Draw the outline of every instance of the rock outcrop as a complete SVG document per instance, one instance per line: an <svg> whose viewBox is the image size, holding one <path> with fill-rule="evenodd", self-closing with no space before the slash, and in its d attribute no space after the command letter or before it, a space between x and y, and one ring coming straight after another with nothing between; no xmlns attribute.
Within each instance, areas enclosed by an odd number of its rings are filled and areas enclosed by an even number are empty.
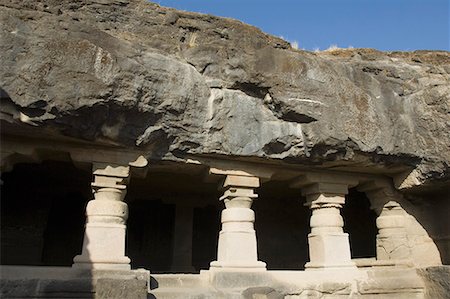
<svg viewBox="0 0 450 299"><path fill-rule="evenodd" d="M55 138L66 136L101 144L117 145L145 150L151 159L184 159L186 154L207 155L227 155L242 159L260 159L275 163L298 163L345 169L361 169L389 174L403 173L397 185L407 187L447 182L450 175L450 53L443 51L394 52L386 53L370 49L333 50L316 53L293 49L287 41L265 34L256 28L234 20L164 8L144 0L34 1L13 0L0 3L0 41L2 134L12 134L18 131Z"/></svg>

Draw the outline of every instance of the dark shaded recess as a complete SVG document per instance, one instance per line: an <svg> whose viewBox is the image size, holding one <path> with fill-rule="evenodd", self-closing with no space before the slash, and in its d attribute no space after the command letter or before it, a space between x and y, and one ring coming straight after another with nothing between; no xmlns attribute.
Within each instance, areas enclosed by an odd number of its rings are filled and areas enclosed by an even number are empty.
<svg viewBox="0 0 450 299"><path fill-rule="evenodd" d="M269 88L267 87L262 87L254 83L246 82L236 82L229 88L239 90L243 92L249 96L257 98L261 98L261 99L265 97L269 90Z"/></svg>
<svg viewBox="0 0 450 299"><path fill-rule="evenodd" d="M45 114L46 112L45 106L46 107L47 106L47 102L43 100L37 100L29 105L29 106L21 108L20 110L25 114L30 117L39 117Z"/></svg>
<svg viewBox="0 0 450 299"><path fill-rule="evenodd" d="M341 144L335 145L317 144L313 146L310 150L310 160L315 162L330 161L334 161L341 160L345 157L348 152L353 152L353 149L359 148L352 142L345 141Z"/></svg>
<svg viewBox="0 0 450 299"><path fill-rule="evenodd" d="M209 269L210 262L216 260L217 256L217 249L218 235L221 228L220 218L221 210L221 206L207 206L202 208L195 208L194 210L193 227L192 264L196 271L207 269Z"/></svg>
<svg viewBox="0 0 450 299"><path fill-rule="evenodd" d="M310 123L316 121L317 121L317 119L305 114L300 113L292 110L291 110L284 113L281 115L281 119L289 122L302 123Z"/></svg>
<svg viewBox="0 0 450 299"><path fill-rule="evenodd" d="M371 159L374 163L383 163L386 165L408 165L415 168L418 165L422 162L423 162L421 157L409 154L401 153L402 154L393 155L385 154L382 148L378 147L377 146L376 150L370 153Z"/></svg>
<svg viewBox="0 0 450 299"><path fill-rule="evenodd" d="M8 109L7 106L16 107L14 108L18 111L24 112L23 113L30 117L38 117L43 115L46 111L45 109L48 103L44 100L36 100L35 102L31 103L26 107L22 107L13 101L9 95L4 89L0 88L0 102L2 107L1 111L6 113ZM6 107L6 112L5 110Z"/></svg>
<svg viewBox="0 0 450 299"><path fill-rule="evenodd" d="M382 72L383 72L383 70L379 68L367 66L365 67L363 67L362 70L363 72L372 73L376 75L377 75Z"/></svg>
<svg viewBox="0 0 450 299"><path fill-rule="evenodd" d="M273 113L277 118L290 122L301 123L308 123L312 122L317 121L317 119L309 115L296 111L295 108L289 105L284 102L277 99L274 99L272 103L266 103L267 106Z"/></svg>
<svg viewBox="0 0 450 299"><path fill-rule="evenodd" d="M344 231L348 233L349 235L352 258L375 257L376 255L376 238L377 232L376 221L377 215L370 207L370 201L364 193L359 192L355 189L350 189L349 193L346 197L346 201L342 211L342 215L344 219Z"/></svg>
<svg viewBox="0 0 450 299"><path fill-rule="evenodd" d="M288 149L285 143L279 140L275 140L268 143L263 147L263 151L267 154L269 155L272 154L280 154L284 152Z"/></svg>
<svg viewBox="0 0 450 299"><path fill-rule="evenodd" d="M82 107L76 110L60 112L56 111L52 111L57 117L49 122L56 125L61 131L65 135L83 139L93 141L99 138L108 139L110 136L104 136L102 132L102 128L111 127L116 127L120 122L121 126L117 137L114 137L114 141L120 141L122 144L134 146L137 138L144 133L147 128L155 124L161 116L156 114L152 111L141 111L137 106L123 106L117 102L111 101L98 104L88 107Z"/></svg>
<svg viewBox="0 0 450 299"><path fill-rule="evenodd" d="M175 204L165 204L158 200L138 200L129 203L129 218L127 226L127 255L131 258L132 268L144 268L149 269L154 273L173 273L172 264L175 212ZM207 206L194 209L192 251L192 264L196 271L209 268L209 263L216 259L218 233L220 229L220 209L215 206Z"/></svg>
<svg viewBox="0 0 450 299"><path fill-rule="evenodd" d="M0 100L5 99L9 99L9 100L11 99L9 95L4 89L0 87Z"/></svg>
<svg viewBox="0 0 450 299"><path fill-rule="evenodd" d="M127 249L126 254L131 260L132 268L144 268L149 269L154 273L166 273L170 272L172 262L173 240L173 231L175 212L175 205L171 204L165 204L157 200L139 200L129 203L129 218L127 224Z"/></svg>
<svg viewBox="0 0 450 299"><path fill-rule="evenodd" d="M48 218L47 227L44 233L44 244L42 262L46 265L63 266L72 265L74 256L81 253L81 245L83 242L85 219L85 207L88 200L83 195L78 192L70 192L62 198L53 201L50 210ZM65 248L62 250L62 245Z"/></svg>
<svg viewBox="0 0 450 299"><path fill-rule="evenodd" d="M71 266L73 257L81 252L85 217L84 209L91 193L91 174L75 168L70 162L45 161L40 164L17 164L12 171L2 174L1 201L1 264L28 265L48 265Z"/></svg>
<svg viewBox="0 0 450 299"><path fill-rule="evenodd" d="M209 263L216 259L218 233L220 229L220 215L221 207L218 200L219 194L216 183L204 183L202 175L198 175L176 172L157 172L149 174L144 178L132 178L126 198L129 205L129 216L127 228L127 255L131 258L133 268L143 267L149 269L154 273L174 273L177 265L172 265L172 260L174 248L174 236L176 209L176 203L182 204L187 200L194 199L197 204L193 204L192 264L196 271L209 268ZM170 203L165 202L170 199Z"/></svg>
<svg viewBox="0 0 450 299"><path fill-rule="evenodd" d="M310 230L309 226L310 212L308 208L303 205L305 201L298 189L290 189L287 182L271 181L263 184L257 191L259 198L255 201L253 206L256 216L255 226L257 235L259 259L267 263L267 268L271 270L297 270L304 269L304 265L309 259L307 236Z"/></svg>

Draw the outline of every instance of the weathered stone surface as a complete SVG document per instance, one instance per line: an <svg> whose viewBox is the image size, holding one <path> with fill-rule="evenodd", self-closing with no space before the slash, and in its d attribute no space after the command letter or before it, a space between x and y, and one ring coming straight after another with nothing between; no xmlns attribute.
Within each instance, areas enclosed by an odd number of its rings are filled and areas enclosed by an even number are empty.
<svg viewBox="0 0 450 299"><path fill-rule="evenodd" d="M148 271L143 270L123 271L111 271L75 269L63 267L35 267L7 266L3 265L0 272L0 294L1 298L134 298L147 298L148 291L149 275Z"/></svg>
<svg viewBox="0 0 450 299"><path fill-rule="evenodd" d="M220 155L267 158L277 161L355 168L371 166L371 171L396 172L406 171L404 187L410 188L440 179L441 183L449 178L450 150L450 53L443 51L426 51L385 53L369 49L339 50L315 53L292 49L288 43L237 21L164 8L143 0L89 1L17 1L2 1L0 12L1 111L3 133L45 134L51 137L68 136L93 142L144 149L152 159L184 159L186 154ZM413 177L407 175L414 168Z"/></svg>
<svg viewBox="0 0 450 299"><path fill-rule="evenodd" d="M253 288L249 288L244 291L242 295L246 299L260 298L263 299L282 299L285 297L284 296L271 287L255 287Z"/></svg>
<svg viewBox="0 0 450 299"><path fill-rule="evenodd" d="M146 281L140 280L128 280L118 281L114 279L98 279L96 287L96 298L108 298L127 299L147 299L147 286Z"/></svg>
<svg viewBox="0 0 450 299"><path fill-rule="evenodd" d="M426 292L425 294L427 299L435 298L440 299L449 298L450 294L450 266L440 266L438 267L431 267L419 270L418 272L423 278L425 282L426 288Z"/></svg>

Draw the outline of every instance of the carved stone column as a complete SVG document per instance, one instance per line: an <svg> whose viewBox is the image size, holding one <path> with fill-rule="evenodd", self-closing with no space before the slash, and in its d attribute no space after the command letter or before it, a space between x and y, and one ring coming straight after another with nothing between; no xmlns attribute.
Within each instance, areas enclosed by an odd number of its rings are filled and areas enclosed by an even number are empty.
<svg viewBox="0 0 450 299"><path fill-rule="evenodd" d="M358 190L365 193L371 202L371 206L379 216L376 221L378 231L376 247L377 247L377 260L383 262L388 261L393 265L413 265L417 267L425 267L441 265L440 254L435 244L426 231L415 217L409 213L414 213L415 209L414 205L403 198L402 194L395 189L391 180L381 179L376 179L358 186Z"/></svg>
<svg viewBox="0 0 450 299"><path fill-rule="evenodd" d="M302 187L302 195L306 196L306 204L313 211L310 220L311 231L308 237L310 261L304 266L308 270L315 269L354 268L357 266L352 261L348 234L343 231L344 222L340 212L340 210L345 202L345 196L348 192L348 186L358 183L351 179L334 175L312 173L301 177L297 183L293 184L293 187Z"/></svg>
<svg viewBox="0 0 450 299"><path fill-rule="evenodd" d="M130 259L125 256L125 245L126 223L128 216L128 209L127 204L123 202L126 192L126 185L129 179L129 166L124 166L110 165L103 163L94 163L93 167L94 181L92 185L94 195L94 199L89 202L86 209L86 214L87 218L83 245L81 255L75 256L73 267L97 269L130 269Z"/></svg>
<svg viewBox="0 0 450 299"><path fill-rule="evenodd" d="M379 260L408 260L411 256L411 252L408 239L406 227L407 221L407 214L398 203L391 201L384 205L381 213L376 221L378 232L376 244L377 258Z"/></svg>
<svg viewBox="0 0 450 299"><path fill-rule="evenodd" d="M216 270L259 271L266 270L266 263L258 261L256 233L254 229L255 214L251 207L253 200L257 199L257 194L254 193L254 189L259 187L259 178L251 176L227 175L223 185L225 190L223 196L219 199L224 201L226 207L222 212L221 219L222 225L222 229L219 234L217 261L213 261L210 266L210 270Z"/></svg>

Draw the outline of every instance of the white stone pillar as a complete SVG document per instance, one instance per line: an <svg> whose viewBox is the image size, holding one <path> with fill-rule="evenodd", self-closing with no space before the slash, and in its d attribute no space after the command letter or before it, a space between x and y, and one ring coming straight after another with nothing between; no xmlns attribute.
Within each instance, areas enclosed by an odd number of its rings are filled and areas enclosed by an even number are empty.
<svg viewBox="0 0 450 299"><path fill-rule="evenodd" d="M406 260L411 258L411 252L408 239L406 226L408 221L407 214L399 204L393 201L390 201L384 205L381 213L376 221L378 231L376 243L377 260Z"/></svg>
<svg viewBox="0 0 450 299"><path fill-rule="evenodd" d="M417 211L411 203L404 199L402 195L394 187L392 181L384 179L377 179L358 186L358 190L365 192L367 196L370 200L373 208L379 215L376 222L378 230L377 241L377 260L383 261L390 260L394 264L412 264L417 267L428 267L442 264L439 251L435 244L426 231L418 221L411 213L417 213Z"/></svg>
<svg viewBox="0 0 450 299"><path fill-rule="evenodd" d="M217 261L213 261L210 265L211 270L259 271L266 271L266 263L258 261L257 250L257 244L256 233L254 229L255 214L251 207L253 200L257 199L257 194L254 193L254 189L259 187L259 178L252 176L227 175L223 186L225 189L224 195L219 199L224 201L226 207L222 212L221 219L222 225L222 229L219 234Z"/></svg>
<svg viewBox="0 0 450 299"><path fill-rule="evenodd" d="M351 268L357 267L352 261L348 234L343 231L344 222L339 210L345 202L345 195L348 191L348 186L345 184L340 184L324 182L319 182L308 186L302 190L302 194L306 196L307 204L312 209L312 215L310 220L311 232L308 237L310 261L304 266L308 270L316 269Z"/></svg>
<svg viewBox="0 0 450 299"><path fill-rule="evenodd" d="M130 269L130 259L125 256L125 247L126 221L128 217L128 209L127 204L123 202L126 192L126 185L129 179L129 166L124 166L110 165L103 163L94 163L93 167L94 181L92 185L94 195L94 199L89 202L86 209L86 214L87 218L83 245L81 255L75 256L73 267L95 269L116 269L125 270Z"/></svg>

